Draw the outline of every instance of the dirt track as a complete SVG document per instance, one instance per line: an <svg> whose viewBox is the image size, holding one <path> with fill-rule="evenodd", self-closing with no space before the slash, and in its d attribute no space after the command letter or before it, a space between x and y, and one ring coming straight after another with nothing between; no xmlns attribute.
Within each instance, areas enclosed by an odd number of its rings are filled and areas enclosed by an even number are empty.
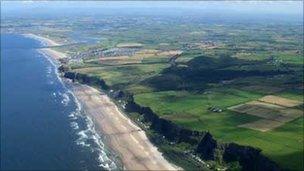
<svg viewBox="0 0 304 171"><path fill-rule="evenodd" d="M86 110L87 114L93 119L98 129L106 136L106 140L111 149L112 149L119 155L122 160L125 169L130 170L177 170L177 167L169 163L162 155L155 146L153 146L146 136L144 131L137 126L128 118L120 112L113 102L109 99L107 95L103 94L95 89L91 87L85 85L75 84L73 88L74 93L81 103Z"/></svg>

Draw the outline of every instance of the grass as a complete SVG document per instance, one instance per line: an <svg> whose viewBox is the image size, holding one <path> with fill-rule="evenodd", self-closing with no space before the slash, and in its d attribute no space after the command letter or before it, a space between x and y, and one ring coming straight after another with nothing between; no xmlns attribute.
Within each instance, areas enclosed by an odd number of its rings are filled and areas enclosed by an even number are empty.
<svg viewBox="0 0 304 171"><path fill-rule="evenodd" d="M161 116L187 128L203 131L209 130L216 139L225 142L235 142L243 145L247 145L262 149L262 153L279 164L282 168L292 170L301 170L303 167L303 117L288 123L276 129L266 132L262 132L238 127L238 125L258 120L259 117L235 113L227 110L226 108L231 106L258 99L271 92L272 87L279 87L275 85L284 85L284 83L289 77L282 76L265 78L263 77L250 77L237 79L230 85L209 84L212 88L204 90L204 92L176 91L160 91L156 92L153 88L140 82L146 79L160 74L166 68L170 65L155 58L157 63L148 63L108 66L97 65L92 67L83 67L75 70L78 72L97 75L106 81L107 85L134 93L135 101L141 105L151 107L154 112ZM192 167L180 159L183 155L178 147L169 148L165 145L159 145L170 159L178 158L176 162L188 168ZM290 89L286 89L283 91L275 91L271 93L280 96L301 101L304 97L297 91ZM222 108L224 112L218 113L207 110L211 106ZM192 54L187 54L180 59L180 64L193 58ZM258 87L247 87L253 85Z"/></svg>
<svg viewBox="0 0 304 171"><path fill-rule="evenodd" d="M108 85L114 87L120 87L121 89L120 85L129 85L137 83L146 78L157 74L163 69L167 67L167 64L131 64L131 65L109 66L90 67L86 68L77 69L75 70L76 72L89 74L96 75L100 77L105 80Z"/></svg>
<svg viewBox="0 0 304 171"><path fill-rule="evenodd" d="M235 58L253 62L267 59L272 55L275 59L274 64L242 65L235 64L229 68L220 68L225 70L222 74L230 70L238 71L247 70L270 71L279 69L281 63L287 64L290 70L296 69L300 72L275 77L263 75L259 76L240 76L233 79L233 83L229 84L230 88L222 87L205 90L208 93L180 91L168 91L154 92L156 88L140 82L162 73L163 69L168 67L168 57L164 56L140 59L141 64L134 64L122 65L121 63L109 62L107 66L101 64L98 60L76 64L71 67L78 72L100 76L110 87L129 91L135 94L135 101L143 105L151 107L160 116L171 120L188 128L205 131L209 130L220 141L235 142L261 148L265 154L285 168L293 170L303 170L303 117L268 132L261 132L237 127L237 125L260 119L256 117L239 114L225 110L229 106L257 99L267 94L272 94L292 99L303 101L303 93L301 89L295 90L296 81L300 82L299 78L303 77L303 63L303 25L293 24L258 23L254 24L231 23L227 21L215 24L205 21L191 20L187 17L157 17L157 23L154 17L137 18L132 15L133 19L110 17L106 16L95 22L92 30L92 20L64 20L58 25L56 20L47 22L55 23L54 27L43 26L40 30L57 40L69 39L69 33L76 31L78 38L90 36L104 38L99 44L92 46L81 44L69 45L55 48L61 51L68 52L72 56L74 52L85 51L95 47L107 49L115 47L121 43L136 42L143 44L145 49L180 50L184 52L176 61L183 69L187 67L187 63L197 57L203 55L214 58L218 58L222 55L230 55ZM183 83L182 88L189 86L190 90L201 90L207 79L196 84L197 77L188 78L197 67L193 67L191 72L185 73L181 70L179 74L187 78ZM179 152L181 148L176 148L166 144L161 148L171 151L166 154L183 166L191 167ZM174 90L174 86L179 83L179 77L168 76L163 79L156 80L156 84L162 86L168 86L168 90ZM221 46L214 49L205 49L191 48L193 44L211 42ZM217 106L225 111L218 113L208 111L208 106ZM98 25L103 25L109 28L100 30ZM197 72L196 76L200 76L201 72ZM24 25L20 20L18 25ZM204 65L205 60L199 64ZM220 66L216 62L215 67ZM217 75L210 75L211 78ZM216 81L212 83L218 85Z"/></svg>
<svg viewBox="0 0 304 171"><path fill-rule="evenodd" d="M285 51L283 52L256 52L250 53L252 52L246 53L238 53L234 54L234 57L241 59L252 60L264 60L270 57L271 56L273 56L280 60L284 63L291 64L303 64L304 59L302 54L298 53L297 53L294 51Z"/></svg>
<svg viewBox="0 0 304 171"><path fill-rule="evenodd" d="M237 128L232 132L229 131L228 135L224 136L220 136L225 141L233 141L241 144L253 146L262 149L262 153L264 154L279 164L282 168L290 170L302 170L303 166L303 116L278 128L267 132L253 131L255 130Z"/></svg>
<svg viewBox="0 0 304 171"><path fill-rule="evenodd" d="M304 59L303 54L297 54L293 52L284 52L286 53L281 53L277 54L278 59L282 60L285 63L295 64L299 64L303 65Z"/></svg>
<svg viewBox="0 0 304 171"><path fill-rule="evenodd" d="M225 142L234 142L245 145L248 145L262 149L262 153L278 163L283 169L300 170L303 166L303 117L300 118L286 124L276 129L267 132L263 132L237 127L239 125L245 123L254 121L259 119L258 117L234 113L226 110L227 107L262 97L262 94L258 94L250 92L233 89L218 89L220 88L208 90L206 94L195 94L184 91L170 91L147 93L137 94L135 97L136 102L144 106L149 106L162 117L169 119L185 127L203 131L208 130L218 139ZM217 106L225 110L221 114L212 112L207 109L211 105Z"/></svg>
<svg viewBox="0 0 304 171"><path fill-rule="evenodd" d="M202 113L207 114L211 112L206 109L211 106L217 106L223 109L227 107L255 99L263 96L262 95L244 91L233 89L216 88L207 90L203 93L196 94L185 91L165 91L149 93L137 94L135 97L136 102L144 106L150 106L154 111L160 115L169 115L173 114L176 115L186 113L188 113L192 115L196 115L201 116Z"/></svg>
<svg viewBox="0 0 304 171"><path fill-rule="evenodd" d="M254 25L240 25L236 27L231 25L224 25L220 26L207 24L198 26L190 24L184 25L163 22L162 24L151 24L144 29L136 25L132 25L123 30L118 31L114 30L104 31L102 36L107 39L99 45L104 48L111 48L122 42L135 42L142 43L145 49L181 50L183 54L175 60L182 69L167 75L162 70L169 67L167 56L149 57L144 57L136 64L108 63L108 66L102 64L97 61L87 62L79 66L75 66L75 71L100 76L110 87L132 92L137 103L149 107L160 116L188 128L203 131L209 130L216 139L225 142L234 142L244 145L248 145L262 149L262 153L279 164L282 168L292 170L303 170L303 117L288 123L271 131L263 132L238 127L238 125L258 120L258 117L235 113L227 110L228 107L260 98L265 95L271 94L303 101L303 92L295 88L299 81L303 69L302 38L301 29L296 26L286 26L282 27ZM293 74L249 76L241 76L230 79L232 82L225 85L218 84L220 79L208 85L208 79L198 80L189 76L200 76L201 71L195 75L191 74L199 67L204 68L213 67L206 63L206 59L200 62L194 59L194 63L202 66L192 66L191 72L184 72L194 58L203 54L216 60L223 55L230 55L235 58L258 63L272 56L274 60L268 62L251 65L235 64L222 69L224 74L228 71L261 71L266 72L278 70L286 64L290 70L295 70L297 75ZM167 157L187 168L194 167L188 164L182 152L184 148L171 146L166 144L159 144L159 148L164 151ZM222 45L214 49L208 49L186 48L194 43L203 43L207 41ZM190 87L187 92L180 89L174 89L174 85L179 88L184 86L176 86L181 78L188 78L182 83ZM156 86L144 81L160 75L165 76L155 81ZM221 108L224 112L218 113L207 110L211 105ZM224 65L220 62L215 62L213 68ZM167 86L166 91L159 91L158 87ZM205 92L193 92L203 90ZM208 89L204 87L213 87Z"/></svg>
<svg viewBox="0 0 304 171"><path fill-rule="evenodd" d="M291 90L292 91L286 91L277 93L276 95L287 98L294 100L296 100L304 102L303 95L295 92Z"/></svg>

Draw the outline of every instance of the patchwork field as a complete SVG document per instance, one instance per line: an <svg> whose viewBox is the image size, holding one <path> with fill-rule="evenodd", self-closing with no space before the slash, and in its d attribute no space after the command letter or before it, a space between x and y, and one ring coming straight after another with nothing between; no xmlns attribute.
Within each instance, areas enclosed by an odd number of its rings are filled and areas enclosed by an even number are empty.
<svg viewBox="0 0 304 171"><path fill-rule="evenodd" d="M118 63L110 66L99 64L95 67L81 67L74 70L81 73L87 73L96 75L105 80L108 85L115 89L120 89L134 94L135 101L141 105L151 107L153 111L162 117L187 128L203 131L209 130L218 140L229 142L234 142L245 145L248 145L262 149L264 154L278 163L282 168L300 170L303 166L303 125L303 110L293 105L299 105L303 103L301 94L288 90L289 86L276 86L284 83L281 83L289 77L271 77L271 79L266 79L262 77L249 77L207 85L212 88L193 90L182 90L173 88L175 85L180 84L180 77L162 72L171 66L167 61L163 61L158 57L148 57L158 62L153 63L142 61L135 64L126 64L122 65ZM206 86L200 82L196 83L193 79L182 81L181 85L200 88ZM184 63L193 59L190 54L185 56L181 55L178 59ZM166 78L157 81L157 85L151 84L147 80L156 78L160 76ZM169 87L169 90L158 90L158 87ZM271 89L276 96L267 96ZM221 109L221 112L216 112L209 109L214 108ZM212 67L216 64L210 64L205 67ZM211 78L217 77L214 73ZM276 89L272 89L271 87L276 87ZM117 61L123 61L123 59Z"/></svg>
<svg viewBox="0 0 304 171"><path fill-rule="evenodd" d="M179 26L174 27L158 28L162 30L160 35L153 35L148 29L140 30L134 28L119 34L111 33L107 40L100 44L111 52L107 56L84 59L82 63L71 66L74 71L100 77L114 90L120 90L133 95L136 103L149 107L161 117L170 120L179 125L193 130L208 131L219 141L228 142L235 142L242 145L248 145L261 149L262 153L279 164L285 170L300 170L304 167L303 162L303 58L299 39L302 36L297 28L283 29L272 27L252 26L254 29L243 26L236 27L222 26L211 26L205 25L200 28L190 27L186 29ZM276 36L281 34L288 35L291 29L299 35L290 37L289 42L283 42ZM192 150L187 144L181 143L173 147L179 152ZM140 115L135 115L137 121L141 119ZM119 42L140 42L138 43L123 43Z"/></svg>
<svg viewBox="0 0 304 171"><path fill-rule="evenodd" d="M168 63L173 57L176 58L183 53L181 52L183 51L176 50L172 50L164 51L152 49L143 49L139 50L133 54L127 55L109 56L96 58L85 60L84 62L88 64L92 64L111 65L122 65L130 64L151 63ZM124 47L124 48L120 49L120 53L124 55L123 49L127 50L128 51L129 48Z"/></svg>
<svg viewBox="0 0 304 171"><path fill-rule="evenodd" d="M188 128L199 130L208 130L218 139L227 142L236 142L240 144L253 146L262 149L264 154L278 163L282 168L289 169L300 170L303 166L303 111L296 109L288 109L284 111L285 107L271 104L265 104L258 101L264 95L231 89L213 89L204 94L194 94L186 92L171 91L163 92L144 93L135 95L135 100L142 105L150 107L162 117L173 121ZM277 117L278 120L283 119L285 124L282 124L282 121L276 121L263 119L264 115L258 116L254 113L253 115L245 114L228 110L229 106L234 106L241 103L262 104L271 107L267 116L272 117L277 116L277 112L272 112L273 108L281 110L283 118ZM248 129L249 125L250 122L254 127L266 128L271 127L272 128L265 132L255 129ZM219 113L208 110L208 106L216 106L224 110ZM260 107L253 110L263 112L269 109L261 109ZM296 113L288 113L292 111L296 111ZM245 127L240 127L241 124ZM289 116L291 114L291 120Z"/></svg>
<svg viewBox="0 0 304 171"><path fill-rule="evenodd" d="M238 16L214 18L211 14L200 16L198 12L190 11L192 16L182 15L175 16L157 15L112 15L81 16L75 20L65 17L52 20L23 19L17 22L13 20L4 24L3 30L16 29L17 32L31 32L49 37L66 45L53 48L67 54L69 60L64 61L68 68L75 72L86 74L103 79L110 88L115 91L120 90L129 95L133 95L136 103L149 107L158 115L188 129L203 131L209 131L217 140L225 142L233 142L261 149L263 154L276 162L285 170L295 170L302 171L304 167L303 160L304 149L303 134L303 81L303 21L293 21L281 16L276 20L267 23L260 17L254 17L250 20L245 20L247 15L241 16L242 20L235 20ZM168 144L169 148L163 154L182 154L186 151L193 151L194 146L184 143ZM177 159L189 166L194 164L182 157ZM143 117L138 114L130 116L138 122ZM225 170L222 168L214 168L213 170ZM181 15L184 10L176 12Z"/></svg>
<svg viewBox="0 0 304 171"><path fill-rule="evenodd" d="M258 100L264 102L278 105L286 107L294 107L299 105L303 103L301 101L293 100L289 99L276 96L275 96L270 95L266 96Z"/></svg>
<svg viewBox="0 0 304 171"><path fill-rule="evenodd" d="M265 132L281 126L288 122L289 122L303 116L303 112L302 110L290 108L290 107L294 107L302 104L302 102L288 99L276 96L272 96L268 95L270 96L265 96L257 100L260 101L252 101L242 104L227 108L232 111L240 113L249 115L253 115L261 118L260 120L239 125L239 127L249 128L260 131Z"/></svg>

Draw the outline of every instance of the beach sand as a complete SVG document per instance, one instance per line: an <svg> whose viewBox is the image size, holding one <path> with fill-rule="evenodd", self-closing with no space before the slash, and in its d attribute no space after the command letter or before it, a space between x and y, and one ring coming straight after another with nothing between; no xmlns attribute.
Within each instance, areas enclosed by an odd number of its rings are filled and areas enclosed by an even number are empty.
<svg viewBox="0 0 304 171"><path fill-rule="evenodd" d="M23 34L24 36L40 41L45 46L47 46L47 48L41 48L37 51L39 51L44 54L48 55L57 60L62 58L66 58L67 56L67 55L61 52L57 51L53 49L52 48L52 47L61 46L62 44L56 42L48 38L44 37L29 33L30 34Z"/></svg>
<svg viewBox="0 0 304 171"><path fill-rule="evenodd" d="M42 43L46 46L60 46L63 45L59 43L54 41L55 40L52 40L48 38L33 34L29 33L27 34L23 34L24 36L32 38L42 42L44 42Z"/></svg>
<svg viewBox="0 0 304 171"><path fill-rule="evenodd" d="M182 170L182 169L168 162L153 144L148 139L144 131L132 122L128 117L124 115L110 99L107 95L89 86L76 83L72 83L72 90L76 97L81 103L85 109L85 113L93 120L96 127L101 136L105 137L106 144L119 156L123 163L124 169L129 170ZM38 49L57 60L66 57L65 54L49 48ZM30 34L30 37L36 38L40 41L44 41L50 45L58 46L59 44L49 39Z"/></svg>
<svg viewBox="0 0 304 171"><path fill-rule="evenodd" d="M146 135L144 131L132 122L129 118L119 111L117 107L110 99L107 95L89 86L75 83L72 87L73 91L75 95L82 104L86 112L93 120L96 125L97 130L101 132L104 137L106 142L111 149L118 154L126 170L181 170L181 169L169 163L149 140Z"/></svg>
<svg viewBox="0 0 304 171"><path fill-rule="evenodd" d="M37 51L40 51L42 53L52 57L53 58L57 60L64 58L68 57L67 56L66 54L52 49L50 48L42 48Z"/></svg>

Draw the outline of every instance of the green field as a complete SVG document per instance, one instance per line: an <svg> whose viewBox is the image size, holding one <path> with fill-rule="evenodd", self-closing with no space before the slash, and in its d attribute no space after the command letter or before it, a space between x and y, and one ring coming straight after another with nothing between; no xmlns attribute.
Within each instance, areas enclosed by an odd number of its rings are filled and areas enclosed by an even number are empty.
<svg viewBox="0 0 304 171"><path fill-rule="evenodd" d="M121 43L135 42L143 44L143 50L182 50L183 52L175 61L175 65L169 62L170 56L159 56L138 58L133 56L115 61L99 62L99 58L91 57L76 65L71 65L73 71L97 76L104 80L111 89L124 91L134 95L135 102L143 106L149 107L161 117L170 120L179 125L193 130L208 131L218 140L224 142L235 142L239 144L260 148L265 155L279 164L281 168L291 170L303 170L303 116L270 131L264 132L238 127L239 125L259 120L257 116L242 114L230 111L226 108L258 99L266 95L275 95L303 102L303 46L301 30L298 26L287 26L283 27L256 25L234 27L228 24L220 26L216 25L190 25L186 26L177 24L173 27L155 24L150 28L144 29L137 29L132 25L129 30L119 31L106 31L103 36L106 40L95 46L110 49ZM159 145L163 152L180 164L185 165L182 160L184 156L183 151L193 148L186 144L177 144L173 147L165 143ZM212 108L219 108L222 112L213 112ZM155 34L154 29L159 30L159 35ZM141 118L136 113L133 118Z"/></svg>
<svg viewBox="0 0 304 171"><path fill-rule="evenodd" d="M112 99L121 107L134 97L135 102L142 106L149 107L159 116L191 130L208 131L220 142L233 142L261 149L262 153L274 161L284 170L293 170L300 171L304 170L303 158L304 154L304 121L303 116L269 131L263 132L239 126L248 123L260 120L258 116L233 112L229 107L260 99L267 95L273 95L303 102L304 80L304 50L303 17L295 16L299 12L291 10L291 15L287 15L287 11L282 10L272 16L271 10L276 11L275 7L265 14L261 8L254 13L250 14L241 9L230 8L227 12L220 4L218 10L224 14L219 15L210 9L203 10L199 8L175 7L165 10L166 4L156 10L148 8L136 9L135 5L130 5L130 11L121 6L104 10L95 8L85 14L81 11L72 16L67 17L75 13L67 13L62 17L58 17L21 16L18 20L6 16L1 23L1 33L33 33L58 41L62 46L51 47L55 50L66 53L68 57L62 60L63 70L85 74L95 77L88 77L81 75L91 81L80 80L84 83L93 83L96 88L100 88L100 77L109 87L110 97L117 92L123 91L126 96ZM197 145L184 142L171 142L162 135L157 133L152 129L148 129L151 123L144 121L143 116L138 113L127 113L133 121L137 122L145 131L165 156L175 163L189 170L202 170L207 168L199 162L194 160L192 156L185 152L196 153ZM230 170L229 163L215 161L203 161L212 163L212 170ZM304 110L304 104L292 108L296 111ZM169 54L173 51L183 53ZM143 9L144 13L136 13ZM238 162L232 164L238 166Z"/></svg>
<svg viewBox="0 0 304 171"><path fill-rule="evenodd" d="M250 77L242 79L238 79L233 83L228 85L208 84L208 88L203 91L173 90L163 91L159 91L145 82L146 79L164 75L161 72L170 65L164 64L146 64L136 64L120 66L108 66L92 67L77 69L74 71L96 75L105 80L107 84L114 88L123 90L135 94L135 101L141 105L151 107L153 111L160 115L163 118L171 120L178 124L191 129L202 131L209 131L219 140L225 142L235 142L244 145L248 145L262 149L262 153L278 163L283 168L293 170L301 170L303 166L303 130L303 117L268 132L261 132L237 127L238 125L254 121L259 119L258 117L231 112L226 108L228 107L258 99L270 93L273 86L282 84L288 77L280 77L268 81L261 77ZM274 94L284 97L297 100L302 100L302 95L297 91L292 91L285 87L284 91L275 92ZM218 113L208 110L212 105L222 109L224 112ZM261 86L257 88L248 87L249 84Z"/></svg>
<svg viewBox="0 0 304 171"><path fill-rule="evenodd" d="M258 118L242 114L233 113L227 110L220 113L215 113L207 110L208 106L213 105L223 108L256 99L262 96L261 95L232 89L225 89L223 90L208 90L212 93L200 95L195 95L184 92L172 92L174 91L137 94L135 97L136 102L144 106L149 106L158 114L188 128L204 131L205 130L209 130L216 138L225 142L236 142L240 144L253 146L262 149L264 154L279 163L283 168L300 170L303 166L303 117L268 132L263 132L237 127L240 124L259 119Z"/></svg>

